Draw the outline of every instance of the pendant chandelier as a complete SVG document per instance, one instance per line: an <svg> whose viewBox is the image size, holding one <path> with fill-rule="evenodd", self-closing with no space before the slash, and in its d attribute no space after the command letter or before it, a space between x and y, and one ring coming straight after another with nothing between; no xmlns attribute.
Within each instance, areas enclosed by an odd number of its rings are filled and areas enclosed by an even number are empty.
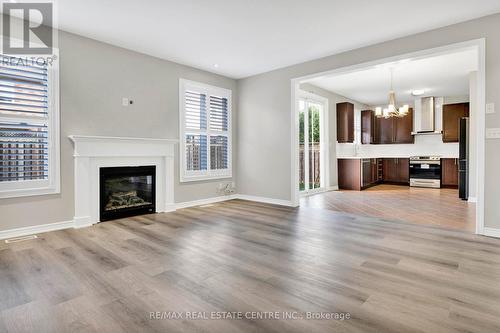
<svg viewBox="0 0 500 333"><path fill-rule="evenodd" d="M396 101L396 97L395 92L393 89L393 67L390 70L390 82L389 101L388 106L385 108L380 107L376 107L375 111L375 115L379 118L385 118L387 119L393 117L403 117L407 115L409 111L409 105L404 105L397 108Z"/></svg>

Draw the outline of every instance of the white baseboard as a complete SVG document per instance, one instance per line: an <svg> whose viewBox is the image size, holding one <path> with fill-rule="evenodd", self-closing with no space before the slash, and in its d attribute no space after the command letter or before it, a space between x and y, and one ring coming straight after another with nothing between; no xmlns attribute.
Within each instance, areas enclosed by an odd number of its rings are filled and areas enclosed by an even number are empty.
<svg viewBox="0 0 500 333"><path fill-rule="evenodd" d="M0 231L0 240L37 234L53 231L67 229L74 227L74 221L64 221L66 222L61 222L39 225L33 226Z"/></svg>
<svg viewBox="0 0 500 333"><path fill-rule="evenodd" d="M164 213L171 212L175 211L177 206L175 205L177 204L166 204L165 207L166 208L162 211L160 212L166 212Z"/></svg>
<svg viewBox="0 0 500 333"><path fill-rule="evenodd" d="M292 201L288 200L277 199L264 197L255 196L249 195L237 194L236 197L238 199L251 201L264 203L278 205L290 207L294 207Z"/></svg>
<svg viewBox="0 0 500 333"><path fill-rule="evenodd" d="M468 202L475 203L477 202L477 198L475 197L468 197Z"/></svg>
<svg viewBox="0 0 500 333"><path fill-rule="evenodd" d="M74 223L73 227L76 229L87 227L88 227L94 224L93 222L92 224L91 218L90 216L76 217L76 215L73 219L73 223Z"/></svg>
<svg viewBox="0 0 500 333"><path fill-rule="evenodd" d="M496 228L484 227L483 230L482 234L486 236L500 238L500 229Z"/></svg>
<svg viewBox="0 0 500 333"><path fill-rule="evenodd" d="M294 207L291 201L271 198L239 194L234 194L232 195L222 196L216 197L185 202L175 204L175 208L178 209L186 208L204 205L216 203L231 200L238 199L251 201L265 203L290 207Z"/></svg>
<svg viewBox="0 0 500 333"><path fill-rule="evenodd" d="M229 195L225 196L222 196L209 198L185 202L175 204L175 209L179 209L186 208L203 205L211 204L230 200L238 198L237 197L237 195Z"/></svg>

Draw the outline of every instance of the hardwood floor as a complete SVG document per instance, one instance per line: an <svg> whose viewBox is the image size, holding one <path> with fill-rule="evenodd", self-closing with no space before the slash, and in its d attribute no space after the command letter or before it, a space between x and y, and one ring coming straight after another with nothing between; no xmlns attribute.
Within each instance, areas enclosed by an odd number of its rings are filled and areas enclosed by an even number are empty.
<svg viewBox="0 0 500 333"><path fill-rule="evenodd" d="M381 184L362 191L333 191L307 197L301 199L301 206L323 208L347 213L378 217L392 220L429 225L433 225L475 232L475 204L458 198L458 189L435 189Z"/></svg>
<svg viewBox="0 0 500 333"><path fill-rule="evenodd" d="M500 240L478 236L460 231L352 215L316 208L288 208L234 200L209 206L179 210L173 213L149 215L102 223L89 228L41 234L39 239L0 246L0 332L327 332L500 332ZM240 311L244 313L253 311L333 312L349 312L350 320L273 320L234 320L150 319L150 311L166 312L171 311Z"/></svg>

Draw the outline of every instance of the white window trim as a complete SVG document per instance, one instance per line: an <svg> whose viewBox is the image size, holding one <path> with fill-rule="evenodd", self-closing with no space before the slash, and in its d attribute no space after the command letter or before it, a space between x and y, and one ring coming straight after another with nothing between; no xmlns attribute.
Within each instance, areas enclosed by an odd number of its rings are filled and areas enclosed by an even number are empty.
<svg viewBox="0 0 500 333"><path fill-rule="evenodd" d="M180 139L179 150L180 182L187 182L208 180L232 178L232 90L180 78L179 81L179 127ZM185 104L184 93L187 87L203 91L208 95L213 95L222 96L228 99L228 124L227 135L218 131L211 131L209 125L210 117L207 113L207 130L192 130L186 131L185 126ZM186 151L185 134L188 133L207 133L207 171L186 171ZM210 170L210 136L227 136L228 140L228 169Z"/></svg>
<svg viewBox="0 0 500 333"><path fill-rule="evenodd" d="M49 108L48 135L49 157L49 173L48 180L34 180L16 181L0 182L0 198L11 198L55 194L60 193L60 120L59 97L59 49L53 48L52 58L54 57L52 65L48 66L48 80L49 84L48 99ZM11 118L12 120L19 121L19 118ZM46 57L46 55L40 55L40 57ZM0 117L6 119L9 117ZM37 55L29 55L31 57Z"/></svg>

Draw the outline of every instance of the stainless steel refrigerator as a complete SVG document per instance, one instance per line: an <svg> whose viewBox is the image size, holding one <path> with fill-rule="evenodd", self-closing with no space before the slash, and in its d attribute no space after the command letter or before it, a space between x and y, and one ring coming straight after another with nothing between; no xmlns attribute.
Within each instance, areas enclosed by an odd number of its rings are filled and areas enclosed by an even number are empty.
<svg viewBox="0 0 500 333"><path fill-rule="evenodd" d="M469 170L469 118L465 117L460 119L459 147L459 197L463 200L468 200L469 186L468 180Z"/></svg>

